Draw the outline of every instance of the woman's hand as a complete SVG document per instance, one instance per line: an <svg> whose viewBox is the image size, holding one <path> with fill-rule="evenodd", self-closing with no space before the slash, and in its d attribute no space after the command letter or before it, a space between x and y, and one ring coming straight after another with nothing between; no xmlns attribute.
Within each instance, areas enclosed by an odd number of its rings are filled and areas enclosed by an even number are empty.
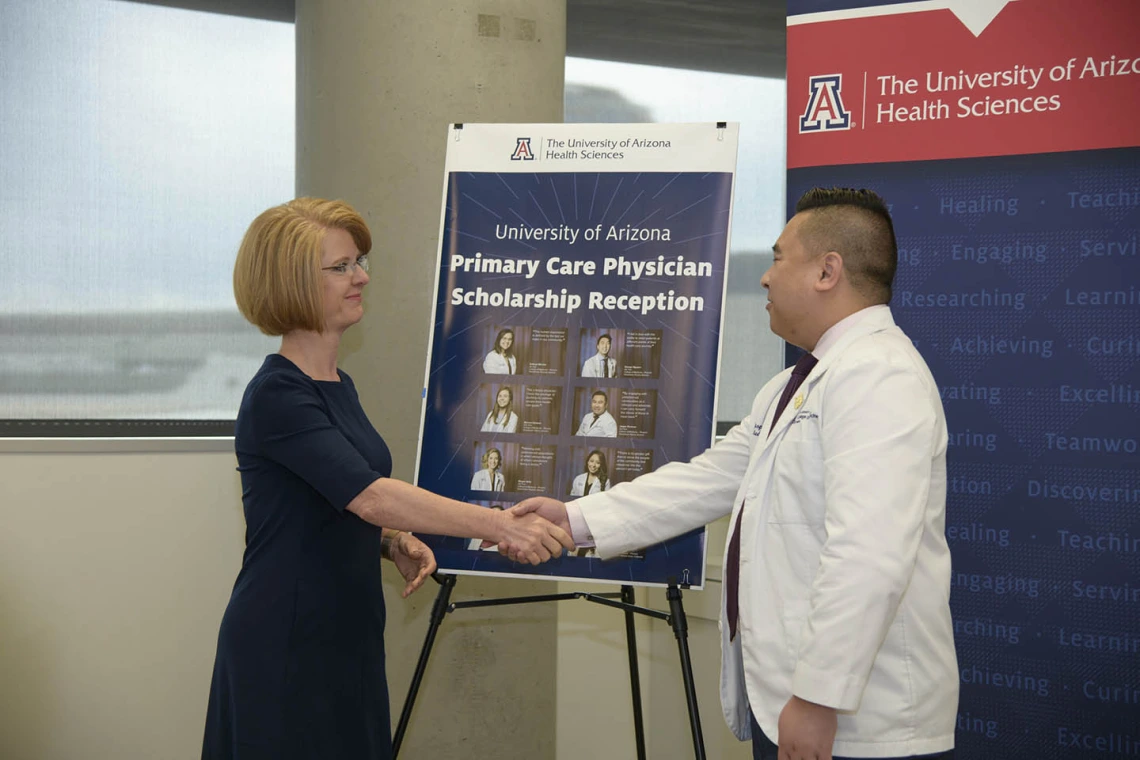
<svg viewBox="0 0 1140 760"><path fill-rule="evenodd" d="M422 586L424 582L438 567L433 553L429 547L410 533L401 530L392 541L390 557L407 583L401 595L404 599Z"/></svg>

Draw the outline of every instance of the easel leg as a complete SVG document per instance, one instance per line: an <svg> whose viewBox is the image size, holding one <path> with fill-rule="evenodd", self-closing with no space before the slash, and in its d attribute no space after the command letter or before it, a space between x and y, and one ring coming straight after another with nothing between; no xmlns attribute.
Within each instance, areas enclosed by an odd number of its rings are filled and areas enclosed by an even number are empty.
<svg viewBox="0 0 1140 760"><path fill-rule="evenodd" d="M641 696L634 613L628 609L624 611L629 658L630 674L637 755L638 760L645 760L646 756ZM621 598L624 603L631 605L635 604L635 600L633 586L623 585L621 589Z"/></svg>
<svg viewBox="0 0 1140 760"><path fill-rule="evenodd" d="M678 643L681 665L693 739L695 758L702 760L706 758L700 721L687 638L687 621L682 605L680 588L673 584L669 584L666 594L670 607L670 620Z"/></svg>
<svg viewBox="0 0 1140 760"><path fill-rule="evenodd" d="M393 740L393 760L397 757L407 728L415 701L439 627L446 614L451 593L456 583L457 575L443 575L440 588L432 608L429 626L425 639L401 714Z"/></svg>

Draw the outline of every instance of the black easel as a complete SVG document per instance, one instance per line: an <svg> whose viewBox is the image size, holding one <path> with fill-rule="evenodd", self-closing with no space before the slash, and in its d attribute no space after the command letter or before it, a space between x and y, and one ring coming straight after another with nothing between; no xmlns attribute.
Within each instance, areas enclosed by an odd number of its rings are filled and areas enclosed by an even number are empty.
<svg viewBox="0 0 1140 760"><path fill-rule="evenodd" d="M457 579L457 575L436 573L432 577L441 585L432 608L429 625L393 740L393 759L398 756L435 639L445 615L458 609L540 602L581 599L623 610L625 617L637 752L637 760L646 760L636 639L633 614L640 614L670 622L677 640L696 760L706 759L688 645L687 621L682 605L681 588L688 588L688 583L678 585L675 578L669 578L666 593L671 612L666 613L633 604L634 596L633 586L623 585L620 593L597 594L578 592L455 602L449 601Z"/></svg>

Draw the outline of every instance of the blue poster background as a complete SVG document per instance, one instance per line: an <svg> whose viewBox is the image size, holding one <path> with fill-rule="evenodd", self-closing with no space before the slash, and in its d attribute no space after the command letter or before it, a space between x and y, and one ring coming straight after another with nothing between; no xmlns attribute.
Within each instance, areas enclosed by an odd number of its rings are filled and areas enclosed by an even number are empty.
<svg viewBox="0 0 1140 760"><path fill-rule="evenodd" d="M901 252L892 305L894 317L923 353L940 387L949 426L947 532L953 557L951 600L961 680L956 756L965 760L1120 757L1140 755L1140 256L1140 148L979 159L796 169L788 172L789 216L799 195L815 185L865 187L878 191L890 204Z"/></svg>
<svg viewBox="0 0 1140 760"><path fill-rule="evenodd" d="M649 469L697 455L712 443L714 399L732 187L732 173L451 173L447 185L439 279L417 484L431 491L489 506L506 506L542 492L566 500L573 477L582 472L586 453L602 446L608 451L611 480L631 480L637 467ZM442 569L596 579L627 583L703 583L703 531L695 531L638 554L604 562L592 557L564 557L537 567L515 565L495 552L471 550L466 540L427 536ZM545 399L558 408L523 410L517 433L481 431L491 398L505 385L511 388L516 411L523 397ZM594 390L604 390L620 427L616 439L575 436ZM590 293L619 297L664 295L676 305L702 298L703 309L643 310L590 308ZM705 276L602 274L605 258L633 262L706 264ZM456 289L468 294L481 288L486 292L553 295L555 307L454 304ZM506 492L471 490L473 473L490 447L499 450L506 461ZM504 327L515 333L518 375L484 374L483 362ZM535 276L469 271L453 266L452 256L539 262ZM581 377L584 358L594 355L599 335L610 335L619 367L617 378ZM577 240L502 239L509 228L579 230ZM546 267L556 256L560 262L595 262L596 274L552 274ZM669 240L640 240L629 230L667 229ZM586 229L601 229L600 240L585 241ZM582 298L573 312L564 305L569 295ZM619 456L627 476L615 478ZM619 239L604 239L612 227Z"/></svg>

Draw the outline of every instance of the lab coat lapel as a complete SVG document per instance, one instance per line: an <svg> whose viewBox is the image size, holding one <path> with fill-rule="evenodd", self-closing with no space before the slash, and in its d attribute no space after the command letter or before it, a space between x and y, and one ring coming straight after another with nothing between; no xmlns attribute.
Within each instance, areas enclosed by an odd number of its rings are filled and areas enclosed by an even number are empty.
<svg viewBox="0 0 1140 760"><path fill-rule="evenodd" d="M766 429L771 429L771 434L766 436L761 449L766 451L788 426L792 423L798 410L796 399L806 402L812 391L826 373L830 365L835 362L852 343L867 335L894 327L895 323L889 310L885 310L868 317L849 329L840 338L819 361L794 395L781 415L779 420L769 421ZM790 370L785 370L787 378L780 386L781 391L791 376ZM769 414L776 412L774 402Z"/></svg>
<svg viewBox="0 0 1140 760"><path fill-rule="evenodd" d="M808 376L782 412L778 420L770 420L766 429L771 433L764 433L763 450L767 451L780 436L783 430L788 426L795 415L795 398L806 394L807 388L807 383L811 381L811 375ZM774 399L769 414L774 416L779 398L791 377L791 372L787 371L788 376L784 383L780 383L780 389ZM812 375L816 374L813 367Z"/></svg>

